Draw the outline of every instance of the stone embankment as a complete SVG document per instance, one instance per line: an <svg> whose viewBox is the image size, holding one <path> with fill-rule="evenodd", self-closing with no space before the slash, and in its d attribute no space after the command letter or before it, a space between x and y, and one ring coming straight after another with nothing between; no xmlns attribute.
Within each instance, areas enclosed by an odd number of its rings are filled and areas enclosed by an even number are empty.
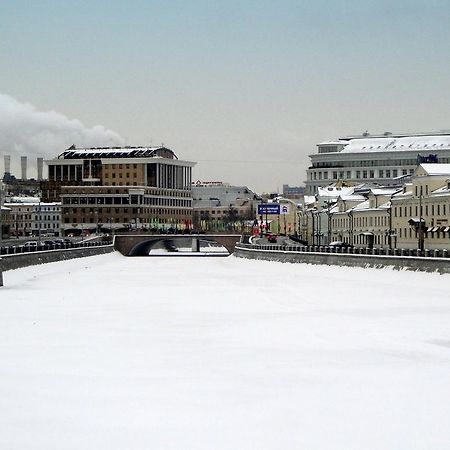
<svg viewBox="0 0 450 450"><path fill-rule="evenodd" d="M272 245L256 245L240 243L236 245L234 255L241 258L265 260L294 263L303 263L321 265L331 265L355 267L364 267L383 268L390 267L397 270L404 270L434 272L445 274L450 273L450 261L447 251L426 251L422 252L414 250L393 250L389 251L362 249L345 249L325 247L284 246Z"/></svg>
<svg viewBox="0 0 450 450"><path fill-rule="evenodd" d="M60 261L77 258L98 255L116 251L111 243L107 245L103 245L84 247L31 252L6 255L2 255L0 259L0 272L28 266Z"/></svg>

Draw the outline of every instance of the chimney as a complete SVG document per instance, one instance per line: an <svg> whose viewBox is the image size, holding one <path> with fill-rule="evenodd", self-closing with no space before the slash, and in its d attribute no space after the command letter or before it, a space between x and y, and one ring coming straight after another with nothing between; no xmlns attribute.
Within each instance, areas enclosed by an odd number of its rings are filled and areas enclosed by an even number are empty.
<svg viewBox="0 0 450 450"><path fill-rule="evenodd" d="M21 179L23 180L27 180L27 157L25 156L21 156Z"/></svg>
<svg viewBox="0 0 450 450"><path fill-rule="evenodd" d="M43 159L42 157L38 157L37 160L37 181L42 181L43 177Z"/></svg>
<svg viewBox="0 0 450 450"><path fill-rule="evenodd" d="M10 168L11 156L9 155L4 155L4 170L5 174L10 174Z"/></svg>

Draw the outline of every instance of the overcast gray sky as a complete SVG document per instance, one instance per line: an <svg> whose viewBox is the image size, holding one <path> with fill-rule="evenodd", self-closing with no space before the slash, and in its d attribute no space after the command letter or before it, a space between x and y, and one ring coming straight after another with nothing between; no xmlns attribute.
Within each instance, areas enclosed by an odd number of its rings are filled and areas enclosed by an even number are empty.
<svg viewBox="0 0 450 450"><path fill-rule="evenodd" d="M450 4L449 0L373 1L263 1L158 1L140 0L118 1L0 0L0 154L53 157L67 145L157 145L162 143L174 150L181 159L198 161L193 178L203 180L218 180L247 185L258 192L273 190L285 183L296 185L304 183L309 154L316 152L316 142L362 132L450 130L450 26Z"/></svg>

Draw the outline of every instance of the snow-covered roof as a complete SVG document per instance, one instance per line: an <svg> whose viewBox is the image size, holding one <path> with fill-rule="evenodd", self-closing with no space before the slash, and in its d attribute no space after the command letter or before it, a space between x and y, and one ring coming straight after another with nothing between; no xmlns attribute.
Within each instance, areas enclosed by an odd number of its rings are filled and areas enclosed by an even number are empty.
<svg viewBox="0 0 450 450"><path fill-rule="evenodd" d="M379 195L392 195L398 192L399 190L399 188L393 187L385 187L383 188L375 188L371 189L372 194L376 196Z"/></svg>
<svg viewBox="0 0 450 450"><path fill-rule="evenodd" d="M339 143L346 145L340 153L363 153L378 152L401 151L408 151L433 153L435 151L450 149L450 135L446 134L439 134L433 135L408 136L391 136L359 138L355 138L347 140L343 140Z"/></svg>
<svg viewBox="0 0 450 450"><path fill-rule="evenodd" d="M340 187L333 185L328 185L330 186L322 187L318 187L318 196L321 197L329 197L336 198L340 196L346 195L350 195L354 191L354 187Z"/></svg>
<svg viewBox="0 0 450 450"><path fill-rule="evenodd" d="M308 205L313 204L317 201L315 196L311 196L305 195L304 197L304 201L305 205Z"/></svg>
<svg viewBox="0 0 450 450"><path fill-rule="evenodd" d="M12 203L31 204L37 204L39 203L39 199L38 197L26 196L13 196L15 197L10 197L8 203Z"/></svg>
<svg viewBox="0 0 450 450"><path fill-rule="evenodd" d="M446 176L447 174L450 178L450 164L432 163L424 163L420 165L429 175L441 175Z"/></svg>
<svg viewBox="0 0 450 450"><path fill-rule="evenodd" d="M341 195L340 198L344 201L365 201L366 199L367 198L362 195L355 194L352 194L348 195Z"/></svg>
<svg viewBox="0 0 450 450"><path fill-rule="evenodd" d="M69 159L92 158L134 158L157 157L163 154L167 155L167 154L171 155L174 159L178 159L173 151L162 146L152 147L104 147L82 148L77 148L73 146L63 152L58 157L58 159Z"/></svg>
<svg viewBox="0 0 450 450"><path fill-rule="evenodd" d="M360 210L369 209L369 200L366 200L351 208L356 211L356 210Z"/></svg>

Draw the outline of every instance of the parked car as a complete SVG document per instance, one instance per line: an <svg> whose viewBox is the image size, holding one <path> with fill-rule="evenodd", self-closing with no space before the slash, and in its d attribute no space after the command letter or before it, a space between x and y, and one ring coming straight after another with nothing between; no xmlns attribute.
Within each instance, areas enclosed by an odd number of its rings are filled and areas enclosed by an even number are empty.
<svg viewBox="0 0 450 450"><path fill-rule="evenodd" d="M276 243L277 241L277 235L273 234L268 234L267 236L267 240L271 243Z"/></svg>

